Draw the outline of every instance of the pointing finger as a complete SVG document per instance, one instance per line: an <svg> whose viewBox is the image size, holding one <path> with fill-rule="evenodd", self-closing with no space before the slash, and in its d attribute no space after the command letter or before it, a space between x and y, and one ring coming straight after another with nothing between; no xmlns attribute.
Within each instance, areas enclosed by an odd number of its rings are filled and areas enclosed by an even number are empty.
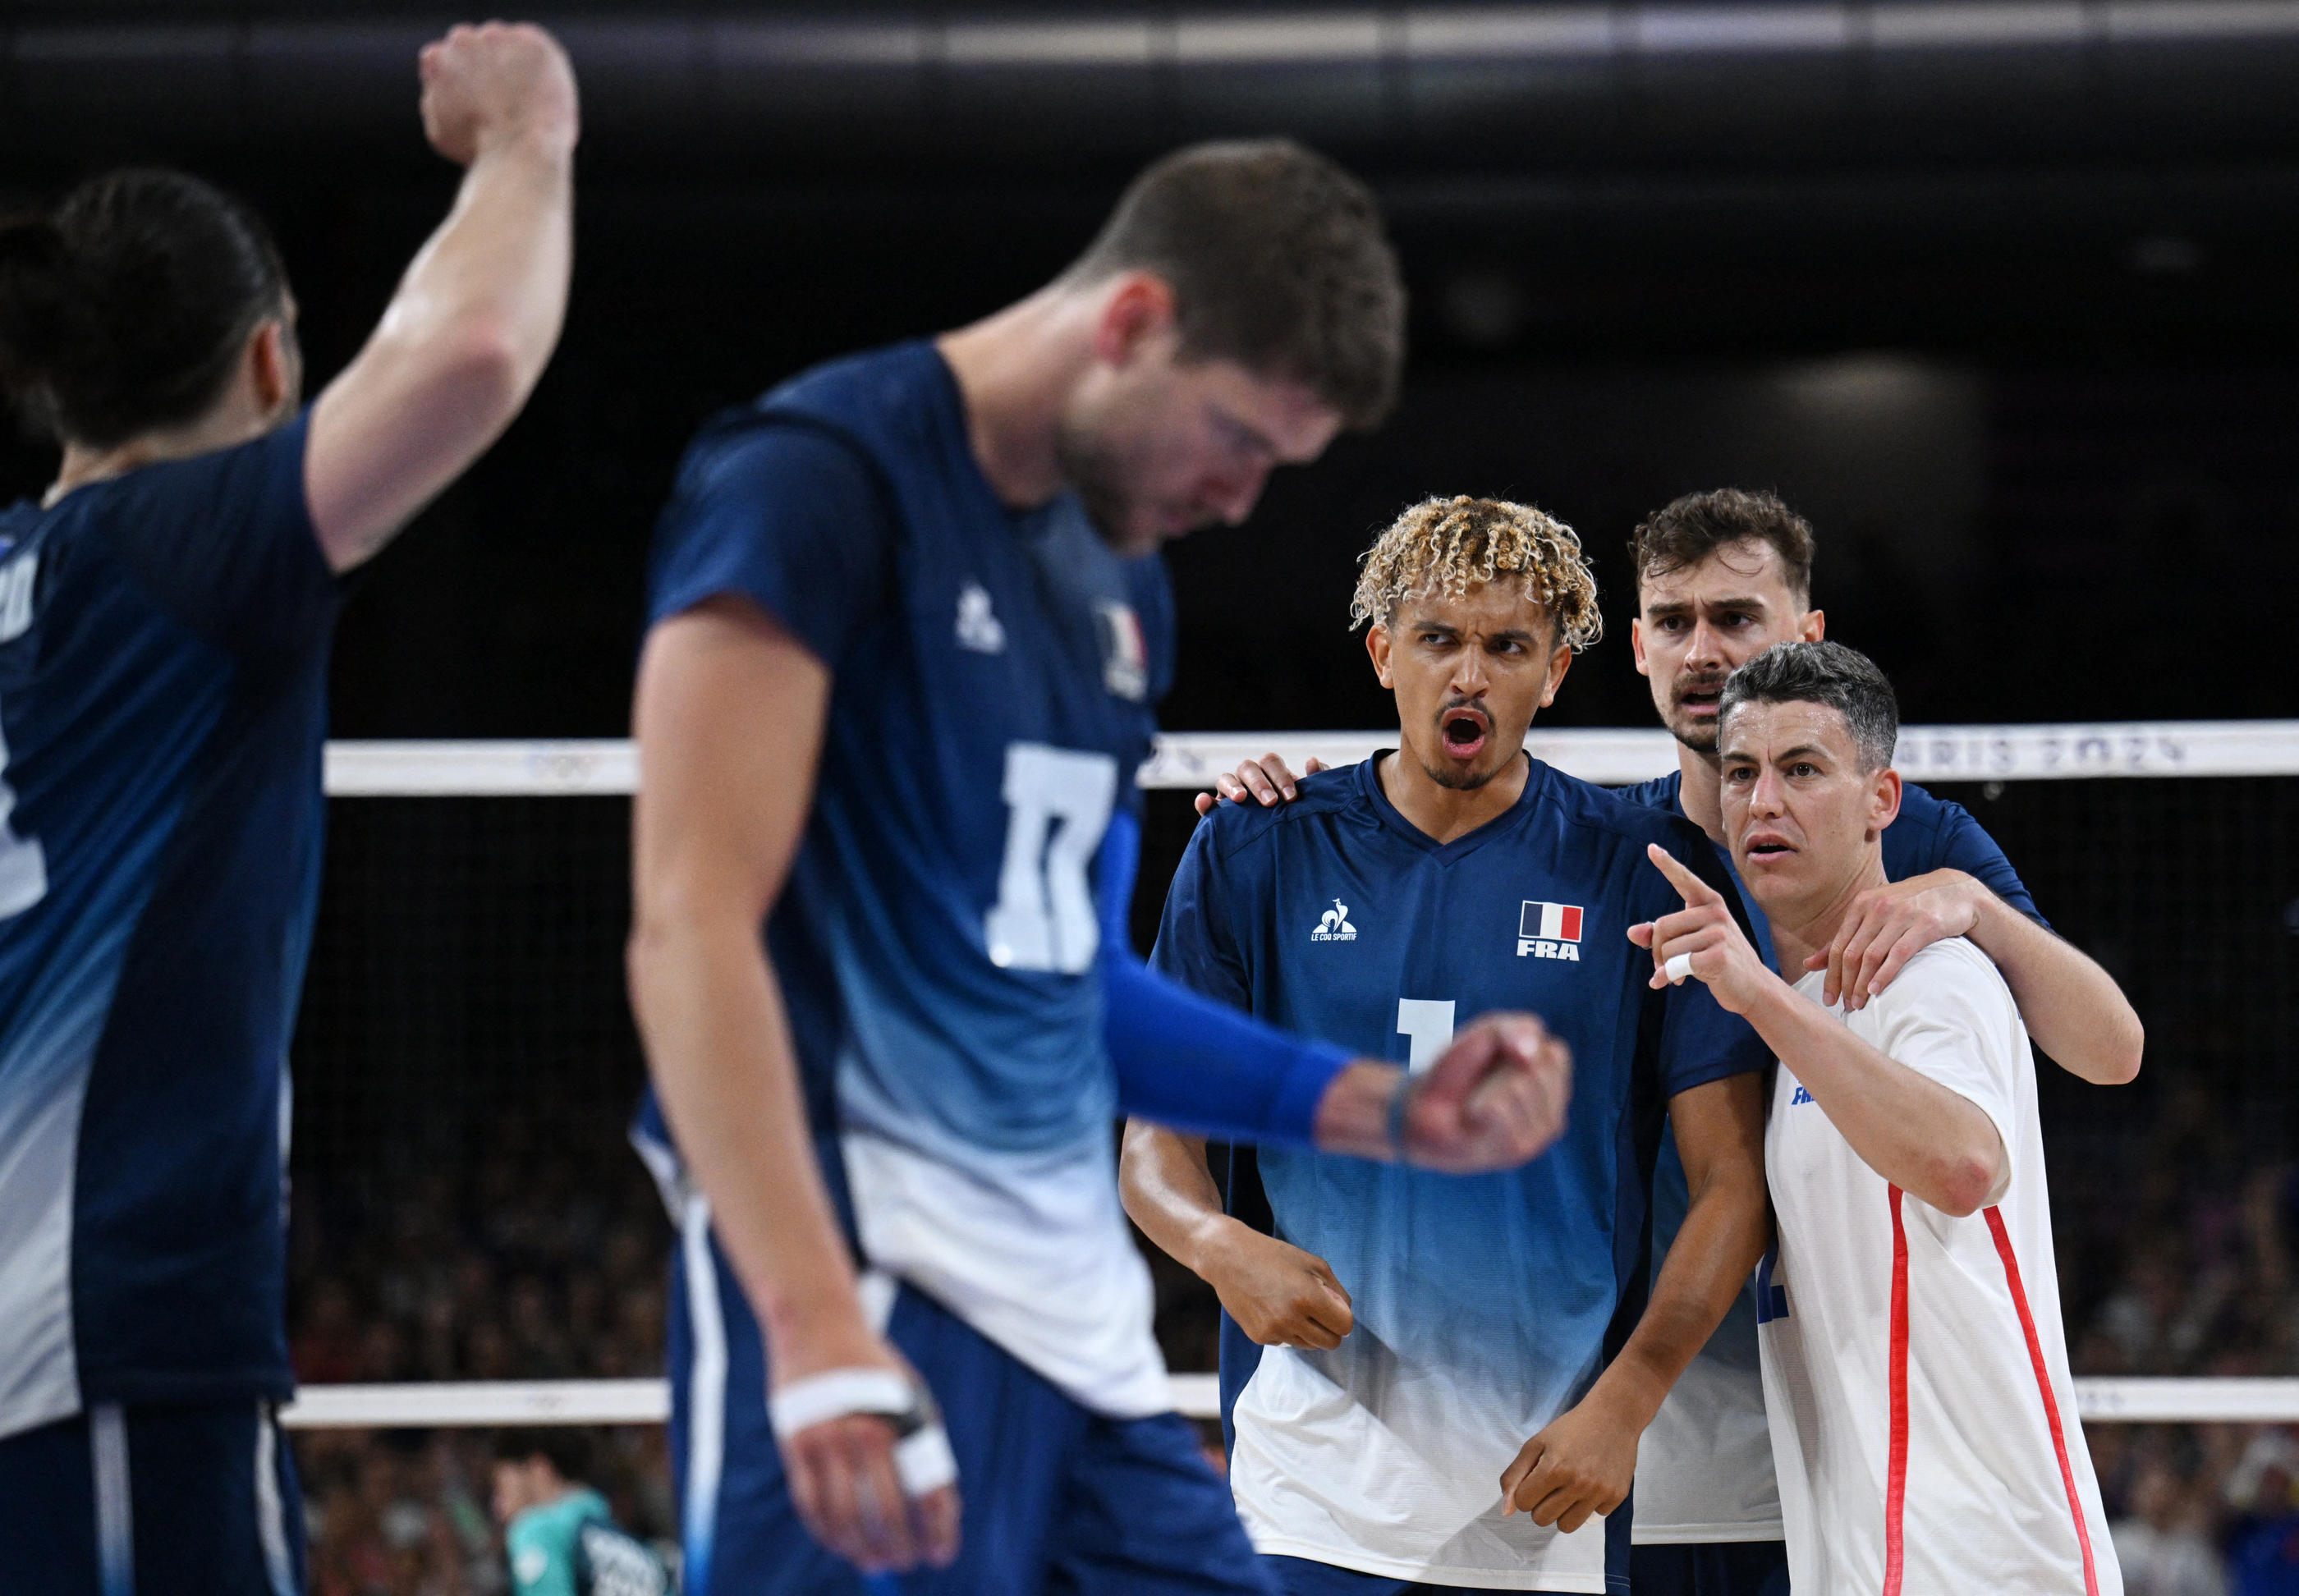
<svg viewBox="0 0 2299 1596"><path fill-rule="evenodd" d="M1702 880L1686 866L1657 844L1647 844L1647 856L1682 895L1688 907L1697 907L1722 902L1722 895Z"/></svg>

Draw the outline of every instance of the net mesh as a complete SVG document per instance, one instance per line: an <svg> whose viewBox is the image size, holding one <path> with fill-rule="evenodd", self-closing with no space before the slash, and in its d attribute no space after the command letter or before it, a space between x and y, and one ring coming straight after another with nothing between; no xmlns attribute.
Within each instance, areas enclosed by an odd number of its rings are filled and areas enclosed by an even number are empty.
<svg viewBox="0 0 2299 1596"><path fill-rule="evenodd" d="M563 796L344 797L334 802L321 916L298 1036L291 1325L298 1371L305 1382L626 1377L660 1370L668 1224L623 1135L644 1075L624 997L620 952L628 913L627 798ZM2289 1239L2299 1208L2292 1167L2294 1006L2299 985L2299 776L1932 783L1971 809L2005 849L2056 927L2100 960L2123 985L2148 1027L2147 1068L2136 1087L2101 1091L2046 1067L2040 1076L2068 1336L2079 1375L2299 1376L2299 1299ZM469 1589L494 1556L484 1514L485 1441L467 1436L330 1431L299 1435L323 1560L351 1548L457 1565ZM2152 1468L2241 1484L2261 1431L2120 1426L2093 1432L2112 1492ZM661 1431L640 1426L598 1433L602 1477L628 1524L666 1538L674 1528ZM1152 1250L1160 1338L1176 1371L1214 1367L1214 1300L1208 1288ZM1150 793L1134 940L1149 946L1166 886L1195 821L1189 792Z"/></svg>

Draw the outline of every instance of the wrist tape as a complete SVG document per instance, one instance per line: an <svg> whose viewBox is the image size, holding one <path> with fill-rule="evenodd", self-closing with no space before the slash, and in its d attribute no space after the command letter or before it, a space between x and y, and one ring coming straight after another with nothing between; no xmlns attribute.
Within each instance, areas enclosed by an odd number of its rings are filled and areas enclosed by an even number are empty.
<svg viewBox="0 0 2299 1596"><path fill-rule="evenodd" d="M883 1419L896 1432L893 1464L905 1493L915 1499L956 1481L958 1470L948 1436L931 1396L923 1385L892 1369L857 1367L830 1370L793 1383L774 1392L768 1402L769 1418L777 1441L784 1441L803 1430L839 1417L864 1415Z"/></svg>

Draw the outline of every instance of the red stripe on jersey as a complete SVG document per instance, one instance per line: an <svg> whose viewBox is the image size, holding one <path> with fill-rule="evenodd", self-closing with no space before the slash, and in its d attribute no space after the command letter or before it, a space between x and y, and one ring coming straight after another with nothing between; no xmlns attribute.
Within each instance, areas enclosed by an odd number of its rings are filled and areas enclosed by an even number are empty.
<svg viewBox="0 0 2299 1596"><path fill-rule="evenodd" d="M2046 1419L2082 1559L2086 1596L2099 1596L2094 1555L2072 1470L2062 1425L2014 1251L1998 1207L1990 1206L1984 1212L2004 1269L2007 1284L2022 1329Z"/></svg>
<svg viewBox="0 0 2299 1596"><path fill-rule="evenodd" d="M1560 940L1577 943L1581 937L1582 909L1576 905L1561 905Z"/></svg>
<svg viewBox="0 0 2299 1596"><path fill-rule="evenodd" d="M1902 1190L1889 1185L1893 1246L1889 1329L1889 1432L1885 1526L1885 1566L1882 1596L1901 1596L1904 1573L1904 1523L1909 1427L1908 1384L1909 1317L1908 1312L1908 1248L1902 1211Z"/></svg>

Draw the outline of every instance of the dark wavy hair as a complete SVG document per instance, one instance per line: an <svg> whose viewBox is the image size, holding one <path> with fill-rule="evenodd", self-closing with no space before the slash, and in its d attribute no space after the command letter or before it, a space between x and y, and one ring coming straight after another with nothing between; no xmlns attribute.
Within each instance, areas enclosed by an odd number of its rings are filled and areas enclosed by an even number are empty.
<svg viewBox="0 0 2299 1596"><path fill-rule="evenodd" d="M0 222L0 383L36 426L74 443L109 448L145 432L189 422L204 411L222 391L249 334L265 319L283 312L288 289L281 260L267 228L248 207L198 178L169 170L139 169L111 172L82 183L51 214Z"/></svg>
<svg viewBox="0 0 2299 1596"><path fill-rule="evenodd" d="M1639 586L1647 577L1667 575L1698 564L1716 550L1746 542L1768 544L1778 553L1791 591L1808 600L1816 544L1811 525L1772 493L1725 488L1682 495L1651 515L1633 531L1628 549Z"/></svg>

